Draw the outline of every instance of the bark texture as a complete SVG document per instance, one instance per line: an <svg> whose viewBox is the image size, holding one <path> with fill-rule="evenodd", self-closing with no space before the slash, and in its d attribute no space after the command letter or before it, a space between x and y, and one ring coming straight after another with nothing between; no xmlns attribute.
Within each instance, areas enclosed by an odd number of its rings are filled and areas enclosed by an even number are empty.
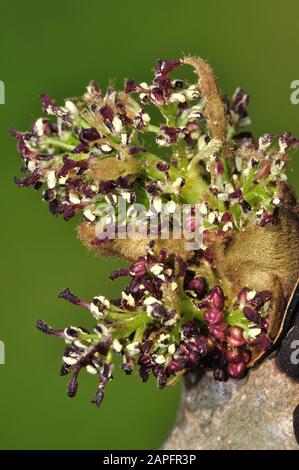
<svg viewBox="0 0 299 470"><path fill-rule="evenodd" d="M174 426L164 445L164 449L174 449L181 450L188 449L209 450L232 449L251 450L262 449L267 450L276 449L289 450L287 449L299 450L293 431L293 411L299 402L299 384L291 380L284 374L277 369L274 358L267 360L256 369L251 371L242 381L216 382L210 372L203 374L192 371L187 375L179 412Z"/></svg>

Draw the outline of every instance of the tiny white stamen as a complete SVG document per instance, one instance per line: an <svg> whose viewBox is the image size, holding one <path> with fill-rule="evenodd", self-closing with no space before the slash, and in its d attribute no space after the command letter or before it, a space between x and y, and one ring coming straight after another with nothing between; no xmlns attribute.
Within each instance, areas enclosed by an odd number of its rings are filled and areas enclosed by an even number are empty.
<svg viewBox="0 0 299 470"><path fill-rule="evenodd" d="M67 356L63 356L63 360L66 364L71 366L76 364L77 363L77 359Z"/></svg>
<svg viewBox="0 0 299 470"><path fill-rule="evenodd" d="M169 201L166 205L167 212L170 213L170 214L175 212L176 208L176 203L173 201Z"/></svg>
<svg viewBox="0 0 299 470"><path fill-rule="evenodd" d="M68 109L66 110L72 114L76 114L78 113L78 109L77 108L73 102L69 100L66 100L65 103L65 108Z"/></svg>
<svg viewBox="0 0 299 470"><path fill-rule="evenodd" d="M97 374L97 369L93 366L90 364L89 363L86 367L86 371L91 374L93 375Z"/></svg>
<svg viewBox="0 0 299 470"><path fill-rule="evenodd" d="M144 303L144 305L148 306L153 304L156 303L160 303L160 301L154 297L150 296L146 298L143 303Z"/></svg>
<svg viewBox="0 0 299 470"><path fill-rule="evenodd" d="M170 102L177 102L184 103L186 101L186 97L181 93L173 93L170 98Z"/></svg>
<svg viewBox="0 0 299 470"><path fill-rule="evenodd" d="M44 135L44 127L43 120L44 119L40 118L35 122L35 129L38 136L41 137Z"/></svg>
<svg viewBox="0 0 299 470"><path fill-rule="evenodd" d="M115 116L112 121L112 124L116 132L119 133L122 131L123 127L123 125L121 119L117 116Z"/></svg>
<svg viewBox="0 0 299 470"><path fill-rule="evenodd" d="M107 144L103 144L102 146L101 144L101 148L102 152L107 153L108 153L112 152L112 147L111 147Z"/></svg>
<svg viewBox="0 0 299 470"><path fill-rule="evenodd" d="M248 301L249 301L253 300L256 295L256 291L254 290L252 290L248 292L246 297Z"/></svg>
<svg viewBox="0 0 299 470"><path fill-rule="evenodd" d="M30 160L27 165L28 166L28 170L32 173L35 169L36 167L36 163L34 161Z"/></svg>
<svg viewBox="0 0 299 470"><path fill-rule="evenodd" d="M122 349L122 346L118 339L114 339L112 343L112 347L115 352L120 353Z"/></svg>
<svg viewBox="0 0 299 470"><path fill-rule="evenodd" d="M72 192L70 192L69 195L69 199L72 204L78 204L80 203L80 199L76 193Z"/></svg>
<svg viewBox="0 0 299 470"><path fill-rule="evenodd" d="M132 295L130 294L126 294L123 290L122 295L122 299L126 301L127 302L129 306L134 307L135 305L135 301Z"/></svg>
<svg viewBox="0 0 299 470"><path fill-rule="evenodd" d="M159 264L157 264L153 265L150 269L150 270L153 274L157 276L162 273L163 269L163 265Z"/></svg>
<svg viewBox="0 0 299 470"><path fill-rule="evenodd" d="M55 171L53 170L48 173L47 180L48 188L50 189L54 189L56 185L56 180Z"/></svg>
<svg viewBox="0 0 299 470"><path fill-rule="evenodd" d="M211 224L213 224L215 220L216 216L214 212L210 212L208 216L208 222Z"/></svg>
<svg viewBox="0 0 299 470"><path fill-rule="evenodd" d="M94 214L92 213L90 209L88 209L83 212L83 213L86 219L87 219L91 222L93 222L96 218Z"/></svg>
<svg viewBox="0 0 299 470"><path fill-rule="evenodd" d="M163 355L159 355L155 358L155 362L158 364L164 364L165 362L165 357Z"/></svg>

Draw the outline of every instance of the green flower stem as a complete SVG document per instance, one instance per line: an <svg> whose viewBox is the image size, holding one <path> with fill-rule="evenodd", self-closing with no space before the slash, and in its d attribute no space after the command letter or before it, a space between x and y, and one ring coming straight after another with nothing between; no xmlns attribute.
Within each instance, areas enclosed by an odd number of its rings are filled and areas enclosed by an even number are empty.
<svg viewBox="0 0 299 470"><path fill-rule="evenodd" d="M46 145L49 145L60 148L67 151L72 151L74 148L74 146L75 145L66 143L57 138L49 137L45 139L43 143Z"/></svg>
<svg viewBox="0 0 299 470"><path fill-rule="evenodd" d="M200 176L198 168L191 167L187 171L185 177L185 184L182 189L181 193L187 203L193 204L198 203L201 197L204 193L208 191L208 185Z"/></svg>

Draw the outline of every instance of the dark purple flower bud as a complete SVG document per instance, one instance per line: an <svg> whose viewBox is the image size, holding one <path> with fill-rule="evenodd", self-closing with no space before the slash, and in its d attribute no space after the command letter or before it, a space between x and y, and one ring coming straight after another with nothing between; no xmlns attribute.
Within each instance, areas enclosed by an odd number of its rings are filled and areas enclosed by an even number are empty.
<svg viewBox="0 0 299 470"><path fill-rule="evenodd" d="M156 164L156 168L160 171L165 172L169 170L170 166L167 162L163 162L161 161Z"/></svg>
<svg viewBox="0 0 299 470"><path fill-rule="evenodd" d="M129 79L125 83L125 88L124 92L129 94L130 93L135 92L137 87L134 81Z"/></svg>
<svg viewBox="0 0 299 470"><path fill-rule="evenodd" d="M110 273L109 278L112 280L114 280L119 277L124 276L128 276L130 274L130 270L127 268L120 268Z"/></svg>
<svg viewBox="0 0 299 470"><path fill-rule="evenodd" d="M268 134L265 134L259 138L259 147L263 148L264 147L268 147L271 143L273 139L273 136L271 134L267 133Z"/></svg>
<svg viewBox="0 0 299 470"><path fill-rule="evenodd" d="M172 88L172 84L170 79L167 76L163 75L159 75L155 77L154 83L155 85L162 90L166 91Z"/></svg>
<svg viewBox="0 0 299 470"><path fill-rule="evenodd" d="M159 74L167 74L171 72L173 70L177 68L181 65L181 61L179 60L160 60L162 59L158 60L156 67L156 72Z"/></svg>
<svg viewBox="0 0 299 470"><path fill-rule="evenodd" d="M248 341L248 344L255 346L256 346L262 351L267 351L270 347L272 344L271 340L268 338L267 334L262 332L262 333L255 338L251 340Z"/></svg>
<svg viewBox="0 0 299 470"><path fill-rule="evenodd" d="M66 376L73 368L73 366L71 366L65 363L63 363L60 369L60 375L62 376Z"/></svg>
<svg viewBox="0 0 299 470"><path fill-rule="evenodd" d="M240 379L245 375L246 367L245 363L244 362L241 362L237 363L229 363L227 367L228 376L234 379Z"/></svg>
<svg viewBox="0 0 299 470"><path fill-rule="evenodd" d="M139 364L144 367L148 367L148 368L152 367L153 363L150 355L143 355L139 360Z"/></svg>
<svg viewBox="0 0 299 470"><path fill-rule="evenodd" d="M240 115L240 117L246 117L247 115L247 108L249 101L249 95L248 95L240 88L238 88L234 94L232 99L231 108L234 112Z"/></svg>
<svg viewBox="0 0 299 470"><path fill-rule="evenodd" d="M222 223L226 223L230 221L231 221L231 214L228 212L224 212L226 213L223 213L221 217L221 221Z"/></svg>
<svg viewBox="0 0 299 470"><path fill-rule="evenodd" d="M148 381L150 373L150 369L146 367L142 367L142 365L139 370L139 374L141 378L144 383Z"/></svg>
<svg viewBox="0 0 299 470"><path fill-rule="evenodd" d="M216 339L220 340L224 340L227 327L227 325L225 322L221 322L221 323L215 325L213 324L209 324L208 326L208 330L211 335L212 336Z"/></svg>
<svg viewBox="0 0 299 470"><path fill-rule="evenodd" d="M270 213L264 212L261 218L260 223L260 227L263 227L267 225L268 224L276 224L277 221L274 215Z"/></svg>
<svg viewBox="0 0 299 470"><path fill-rule="evenodd" d="M198 308L207 307L211 306L215 308L216 309L222 310L224 306L224 295L222 290L220 286L217 285L209 291L205 298L198 304Z"/></svg>
<svg viewBox="0 0 299 470"><path fill-rule="evenodd" d="M77 391L78 387L77 376L78 378L78 370L76 370L73 376L69 382L68 385L67 393L68 397L72 398L76 396Z"/></svg>
<svg viewBox="0 0 299 470"><path fill-rule="evenodd" d="M112 121L114 116L114 113L111 107L107 105L104 106L100 108L100 112L103 117L106 121Z"/></svg>
<svg viewBox="0 0 299 470"><path fill-rule="evenodd" d="M220 159L216 159L215 163L216 165L216 170L217 174L221 176L224 172L224 166Z"/></svg>
<svg viewBox="0 0 299 470"><path fill-rule="evenodd" d="M242 202L243 200L243 194L242 189L239 189L229 194L229 198L232 200L238 200L236 201Z"/></svg>
<svg viewBox="0 0 299 470"><path fill-rule="evenodd" d="M194 338L186 342L186 346L189 351L199 356L200 355L205 355L207 352L207 341L205 337L204 336L200 336L200 338Z"/></svg>
<svg viewBox="0 0 299 470"><path fill-rule="evenodd" d="M205 278L201 277L197 276L199 277L194 277L188 284L187 288L190 290L192 290L198 294L202 295L202 296L206 294L207 290L207 282Z"/></svg>
<svg viewBox="0 0 299 470"><path fill-rule="evenodd" d="M261 319L260 315L258 311L253 309L249 307L244 307L243 312L246 318L254 323L259 325L261 323Z"/></svg>
<svg viewBox="0 0 299 470"><path fill-rule="evenodd" d="M97 130L93 127L94 128L83 129L81 133L80 134L79 138L82 143L85 144L91 141L95 141L101 138L101 136Z"/></svg>
<svg viewBox="0 0 299 470"><path fill-rule="evenodd" d="M63 165L56 175L59 177L65 177L69 171L70 170L74 169L77 165L78 162L75 160L69 159L67 155L64 155L63 160Z"/></svg>
<svg viewBox="0 0 299 470"><path fill-rule="evenodd" d="M89 147L87 143L81 143L77 146L73 148L72 153L77 154L85 153L89 153Z"/></svg>
<svg viewBox="0 0 299 470"><path fill-rule="evenodd" d="M196 336L200 334L200 327L194 321L190 320L189 322L185 323L182 327L182 331L185 337L190 338L188 337Z"/></svg>
<svg viewBox="0 0 299 470"><path fill-rule="evenodd" d="M69 221L71 218L75 216L76 211L75 207L71 204L66 204L62 206L62 211L63 217L65 221Z"/></svg>
<svg viewBox="0 0 299 470"><path fill-rule="evenodd" d="M98 407L100 406L103 400L104 396L104 390L103 388L99 388L96 393L94 398L90 401Z"/></svg>
<svg viewBox="0 0 299 470"><path fill-rule="evenodd" d="M136 277L139 278L143 277L147 272L148 270L148 264L146 260L141 258L140 259L133 263L130 268L130 273L131 275Z"/></svg>
<svg viewBox="0 0 299 470"><path fill-rule="evenodd" d="M134 367L134 366L133 362L132 364L128 362L129 363L125 363L121 364L121 368L124 372L127 375L131 375L133 371Z"/></svg>
<svg viewBox="0 0 299 470"><path fill-rule="evenodd" d="M49 202L49 209L52 215L53 215L57 216L59 212L59 203L57 199L54 199Z"/></svg>
<svg viewBox="0 0 299 470"><path fill-rule="evenodd" d="M290 132L287 132L279 136L278 140L281 148L284 151L288 150L290 148L294 147L298 147L299 143L299 140L294 137Z"/></svg>
<svg viewBox="0 0 299 470"><path fill-rule="evenodd" d="M186 272L187 268L187 264L180 256L176 256L176 258L175 258L178 265L178 271L177 276L180 277L184 276Z"/></svg>
<svg viewBox="0 0 299 470"><path fill-rule="evenodd" d="M15 177L14 180L15 183L20 187L27 187L31 185L36 185L34 184L38 183L40 177L40 173L38 169L36 169L32 174L25 178L21 178L21 179Z"/></svg>
<svg viewBox="0 0 299 470"><path fill-rule="evenodd" d="M134 298L135 301L138 302L142 299L143 296L145 291L145 287L143 283L142 281L141 283L141 278L135 278L131 281L130 285L130 289L129 287L130 292Z"/></svg>
<svg viewBox="0 0 299 470"><path fill-rule="evenodd" d="M205 356L208 352L208 341L206 337L202 335L201 335L194 337L194 340L196 344L198 352L201 356Z"/></svg>
<svg viewBox="0 0 299 470"><path fill-rule="evenodd" d="M57 106L55 102L50 96L46 95L40 95L40 101L41 99L43 109L46 113L51 114L55 114L57 111Z"/></svg>
<svg viewBox="0 0 299 470"><path fill-rule="evenodd" d="M247 295L249 291L249 289L248 288L244 288L238 293L237 298L239 303L245 304L247 301Z"/></svg>
<svg viewBox="0 0 299 470"><path fill-rule="evenodd" d="M48 325L42 320L37 320L36 325L37 329L42 332L42 333L51 335L54 334L54 329Z"/></svg>
<svg viewBox="0 0 299 470"><path fill-rule="evenodd" d="M222 312L221 311L214 308L212 310L212 308L207 310L206 311L204 314L204 318L208 323L212 325L216 325L220 323L223 320L224 316Z"/></svg>
<svg viewBox="0 0 299 470"><path fill-rule="evenodd" d="M165 133L166 137L166 141L170 144L172 144L176 142L177 140L178 134L182 132L182 129L173 127L165 126L167 125L163 125L159 127Z"/></svg>
<svg viewBox="0 0 299 470"><path fill-rule="evenodd" d="M247 213L251 211L251 206L247 201L243 200L241 204L242 209L244 213Z"/></svg>
<svg viewBox="0 0 299 470"><path fill-rule="evenodd" d="M257 308L261 308L265 303L271 300L272 296L271 291L267 290L263 290L265 291L257 292L257 293L253 300L253 301L257 307Z"/></svg>
<svg viewBox="0 0 299 470"><path fill-rule="evenodd" d="M141 152L146 152L146 148L144 147L130 147L129 149L129 153L130 155L134 155Z"/></svg>
<svg viewBox="0 0 299 470"><path fill-rule="evenodd" d="M225 353L225 357L228 362L231 363L239 363L243 361L243 353L241 350L235 349L227 349Z"/></svg>
<svg viewBox="0 0 299 470"><path fill-rule="evenodd" d="M184 369L185 365L185 361L181 358L179 357L175 359L172 359L169 363L167 367L167 371L172 374L174 374Z"/></svg>
<svg viewBox="0 0 299 470"><path fill-rule="evenodd" d="M156 87L152 87L150 91L151 98L159 104L163 104L164 102L164 96L163 92L160 88Z"/></svg>
<svg viewBox="0 0 299 470"><path fill-rule="evenodd" d="M157 303L152 305L153 308L151 312L151 316L156 319L159 320L161 320L167 316L167 312L164 306Z"/></svg>
<svg viewBox="0 0 299 470"><path fill-rule="evenodd" d="M166 386L167 382L167 376L164 372L163 374L161 373L158 377L158 389L161 390Z"/></svg>
<svg viewBox="0 0 299 470"><path fill-rule="evenodd" d="M82 306L88 308L90 304L89 303L82 300L78 297L70 292L69 288L67 288L58 294L58 297L63 299L73 304Z"/></svg>
<svg viewBox="0 0 299 470"><path fill-rule="evenodd" d="M196 365L197 364L199 360L199 356L196 352L190 351L188 351L188 354L187 354L185 359L188 367L192 367Z"/></svg>
<svg viewBox="0 0 299 470"><path fill-rule="evenodd" d="M229 329L229 335L227 336L227 340L231 346L240 347L244 345L245 344L245 340L243 336L243 330L240 328L236 326L230 326Z"/></svg>
<svg viewBox="0 0 299 470"><path fill-rule="evenodd" d="M90 401L93 403L98 407L99 407L103 400L104 396L104 392L105 386L108 381L111 377L111 365L105 364L103 370L101 374L99 385L94 398Z"/></svg>

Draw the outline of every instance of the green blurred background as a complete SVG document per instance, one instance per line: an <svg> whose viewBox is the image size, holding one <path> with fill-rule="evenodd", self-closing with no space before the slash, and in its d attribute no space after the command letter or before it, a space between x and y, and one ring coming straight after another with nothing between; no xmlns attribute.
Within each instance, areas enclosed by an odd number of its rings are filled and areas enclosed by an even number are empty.
<svg viewBox="0 0 299 470"><path fill-rule="evenodd" d="M39 95L46 92L61 102L64 97L80 94L91 79L96 79L103 88L115 77L119 85L126 76L141 81L151 80L151 70L157 58L178 58L184 53L198 54L210 61L219 79L221 89L231 94L239 84L252 96L250 110L253 121L252 129L257 134L289 130L299 136L299 106L290 104L290 81L299 79L298 40L299 3L295 1L208 1L156 1L146 2L54 0L43 2L28 0L24 2L1 2L0 54L0 79L6 84L6 105L0 105L1 191L1 304L0 338L6 345L6 365L0 365L0 449L118 449L159 448L174 421L179 402L181 386L157 392L154 383L143 385L138 377L125 377L121 371L116 371L114 381L109 384L103 406L98 410L88 402L96 387L96 378L82 373L78 396L70 401L65 394L67 379L58 376L63 344L57 339L43 336L35 330L35 319L42 318L56 326L85 323L81 311L57 298L57 293L67 286L80 296L90 298L98 292L114 297L122 287L120 281L111 284L106 275L119 264L116 260L104 261L87 252L76 239L73 221L66 223L51 216L37 193L17 188L12 181L21 163L16 151L16 144L8 135L8 128L27 129L40 112ZM295 160L290 177L297 185L299 165Z"/></svg>

